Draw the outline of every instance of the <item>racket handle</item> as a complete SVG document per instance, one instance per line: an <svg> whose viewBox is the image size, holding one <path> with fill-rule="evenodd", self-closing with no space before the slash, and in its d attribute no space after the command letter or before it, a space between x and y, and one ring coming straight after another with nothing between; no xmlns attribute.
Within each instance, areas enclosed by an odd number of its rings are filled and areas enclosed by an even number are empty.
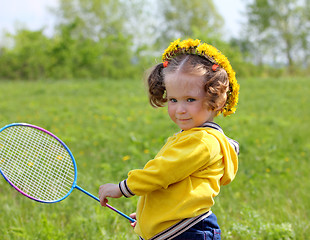
<svg viewBox="0 0 310 240"><path fill-rule="evenodd" d="M117 213L126 218L133 223L133 222L137 221L133 219L122 212L120 211L108 204L106 204L106 206Z"/></svg>
<svg viewBox="0 0 310 240"><path fill-rule="evenodd" d="M133 223L133 222L137 221L133 219L122 212L120 211L108 204L106 204L106 206L117 213L126 218ZM81 191L87 195L91 197L99 202L100 202L100 199L97 197L96 197L90 193L86 191L80 187L76 185L75 188L76 188Z"/></svg>

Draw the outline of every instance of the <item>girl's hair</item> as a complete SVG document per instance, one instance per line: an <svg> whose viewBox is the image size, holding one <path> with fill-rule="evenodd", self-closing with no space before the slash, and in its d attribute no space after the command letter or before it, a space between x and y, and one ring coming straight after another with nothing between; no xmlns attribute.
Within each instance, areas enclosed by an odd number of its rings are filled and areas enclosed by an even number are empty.
<svg viewBox="0 0 310 240"><path fill-rule="evenodd" d="M206 101L209 110L216 111L220 110L225 104L227 99L227 92L229 89L229 83L228 76L225 70L218 66L214 72L212 69L213 64L207 59L203 57L196 55L189 55L183 54L176 57L170 60L167 67L164 67L162 63L156 65L151 71L147 79L149 91L149 98L150 104L154 107L163 107L167 100L166 95L166 91L164 79L166 74L173 73L179 71L191 75L196 76L200 76L204 78L205 84L204 88L206 95Z"/></svg>

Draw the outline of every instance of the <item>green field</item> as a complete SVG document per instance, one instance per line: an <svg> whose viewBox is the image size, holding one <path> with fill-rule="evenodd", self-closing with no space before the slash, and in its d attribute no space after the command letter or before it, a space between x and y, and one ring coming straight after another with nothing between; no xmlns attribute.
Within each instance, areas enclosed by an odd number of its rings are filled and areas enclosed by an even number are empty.
<svg viewBox="0 0 310 240"><path fill-rule="evenodd" d="M241 87L237 113L230 117L216 119L227 135L239 141L241 150L238 174L234 182L223 188L212 210L217 216L222 229L222 239L310 239L310 183L309 179L310 159L309 123L310 119L310 78L253 79L239 79ZM179 130L169 119L165 108L155 109L149 106L145 88L141 80L86 80L84 81L66 81L18 82L0 81L0 127L15 122L26 122L40 126L54 133L68 145L76 159L78 171L78 185L97 196L99 185L109 182L118 182L126 178L128 170L141 167L154 156L164 143L166 138ZM18 239L137 239L128 221L109 209L100 207L99 203L75 189L65 201L53 204L44 204L33 201L23 196L13 189L4 179L0 177L0 238L5 240ZM110 199L109 203L127 214L134 213L137 197L127 199Z"/></svg>

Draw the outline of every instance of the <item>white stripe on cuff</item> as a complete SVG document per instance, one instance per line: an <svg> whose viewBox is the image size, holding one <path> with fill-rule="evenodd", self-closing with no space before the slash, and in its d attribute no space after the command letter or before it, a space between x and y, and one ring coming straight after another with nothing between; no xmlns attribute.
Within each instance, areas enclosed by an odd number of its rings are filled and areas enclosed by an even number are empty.
<svg viewBox="0 0 310 240"><path fill-rule="evenodd" d="M119 183L120 192L121 191L124 196L128 198L131 197L135 196L136 195L132 193L127 185L127 179L124 180Z"/></svg>

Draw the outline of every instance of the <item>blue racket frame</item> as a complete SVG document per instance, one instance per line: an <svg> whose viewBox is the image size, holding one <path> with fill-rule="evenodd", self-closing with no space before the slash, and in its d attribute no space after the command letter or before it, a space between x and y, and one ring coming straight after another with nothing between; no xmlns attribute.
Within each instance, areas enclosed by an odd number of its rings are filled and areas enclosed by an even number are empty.
<svg viewBox="0 0 310 240"><path fill-rule="evenodd" d="M17 126L24 126L33 128L42 131L51 136L55 139L66 149L70 156L74 167L74 180L70 190L68 192L65 196L61 198L54 201L45 201L38 199L32 197L25 193L14 185L5 175L1 170L1 168L0 167L0 172L1 174L4 178L12 187L25 196L33 200L44 203L54 203L59 202L63 200L69 196L75 188L79 190L97 201L100 202L99 198L93 195L77 185L77 167L74 156L70 150L62 140L57 137L57 136L43 128L31 124L25 123L14 123L7 125L0 129L0 132L10 127ZM108 204L106 204L108 208L109 208L127 219L131 222L135 222L135 220Z"/></svg>

